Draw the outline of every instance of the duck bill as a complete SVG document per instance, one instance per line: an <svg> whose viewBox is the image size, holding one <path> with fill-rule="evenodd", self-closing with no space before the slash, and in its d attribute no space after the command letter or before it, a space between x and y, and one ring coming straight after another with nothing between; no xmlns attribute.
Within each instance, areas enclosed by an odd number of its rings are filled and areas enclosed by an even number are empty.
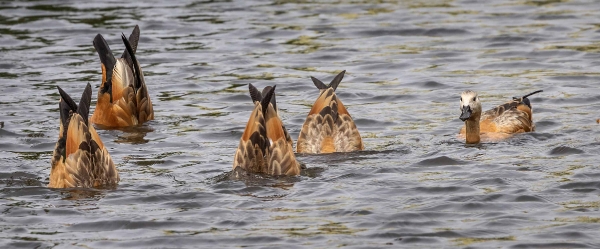
<svg viewBox="0 0 600 249"><path fill-rule="evenodd" d="M470 118L472 114L472 110L471 110L470 106L464 106L463 105L462 112L459 118L464 122L465 121Z"/></svg>

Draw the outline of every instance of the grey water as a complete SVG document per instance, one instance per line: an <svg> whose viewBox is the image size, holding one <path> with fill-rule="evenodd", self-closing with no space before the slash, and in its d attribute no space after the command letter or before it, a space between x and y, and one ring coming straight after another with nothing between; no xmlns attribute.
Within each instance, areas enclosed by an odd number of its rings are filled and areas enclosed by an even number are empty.
<svg viewBox="0 0 600 249"><path fill-rule="evenodd" d="M0 143L0 248L197 248L206 247L313 248L600 248L600 105L600 4L593 1L544 0L487 1L467 0L391 1L350 0L332 1L290 0L256 1L0 1ZM121 33L128 35L136 24L142 29L137 53L154 106L156 119L137 128L98 131L119 170L122 182L114 189L48 189L51 153L58 136L58 84L77 100L88 82L94 86L94 100L101 80L100 62L91 42L96 34L102 34L116 54L122 53ZM299 177L254 176L240 181L229 178L234 154L252 108L247 85L276 85L279 114L295 140L318 91L309 76L328 82L341 70L348 70L336 92L354 118L365 143L365 152L296 156L308 169ZM459 93L468 89L478 91L485 110L541 88L544 92L530 97L537 131L518 135L504 141L467 147L457 136L460 126Z"/></svg>

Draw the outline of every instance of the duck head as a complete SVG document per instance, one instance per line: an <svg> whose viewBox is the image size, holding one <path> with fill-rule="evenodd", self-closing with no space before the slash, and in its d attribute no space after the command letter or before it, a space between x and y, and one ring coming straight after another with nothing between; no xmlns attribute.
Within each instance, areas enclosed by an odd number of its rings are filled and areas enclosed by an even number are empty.
<svg viewBox="0 0 600 249"><path fill-rule="evenodd" d="M481 114L481 104L478 96L476 92L468 90L461 93L460 106L461 114L459 118L463 121L465 121L473 117L482 115Z"/></svg>

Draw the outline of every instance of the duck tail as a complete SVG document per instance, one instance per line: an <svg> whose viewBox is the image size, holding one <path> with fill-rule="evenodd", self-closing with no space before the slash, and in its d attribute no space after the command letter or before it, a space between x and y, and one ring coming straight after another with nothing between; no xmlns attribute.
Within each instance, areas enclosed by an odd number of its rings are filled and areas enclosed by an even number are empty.
<svg viewBox="0 0 600 249"><path fill-rule="evenodd" d="M89 126L88 120L91 101L92 92L90 83L88 83L83 93L82 94L79 105L77 108L77 112L83 119L85 124Z"/></svg>
<svg viewBox="0 0 600 249"><path fill-rule="evenodd" d="M106 78L104 80L109 82L112 78L113 69L115 64L116 64L116 60L109 46L101 34L97 34L93 41L93 45L98 54L102 64L104 66L103 70Z"/></svg>
<svg viewBox="0 0 600 249"><path fill-rule="evenodd" d="M131 44L125 36L126 35L122 34L122 38L124 45L125 43L126 50L131 58L132 63L134 71L135 78L135 82L134 89L139 89L142 85L142 79L141 72L137 59L136 59L134 50Z"/></svg>
<svg viewBox="0 0 600 249"><path fill-rule="evenodd" d="M263 114L266 113L268 106L268 104L272 101L270 100L274 97L274 93L276 86L275 84L274 86L269 88L263 96L263 98L261 101L261 105L263 113Z"/></svg>
<svg viewBox="0 0 600 249"><path fill-rule="evenodd" d="M523 96L524 97L519 98L517 97L513 97L513 101L516 101L520 103L524 103L526 105L530 108L532 108L531 104L528 98L530 96L544 91L542 90L538 90Z"/></svg>
<svg viewBox="0 0 600 249"><path fill-rule="evenodd" d="M346 70L344 70L341 72L330 82L329 87L333 88L334 92L336 90L338 86L341 82L345 74Z"/></svg>
<svg viewBox="0 0 600 249"><path fill-rule="evenodd" d="M543 90L539 90L528 94L521 97L513 97L513 101L514 100L520 101L525 99L530 96L538 93L543 92Z"/></svg>
<svg viewBox="0 0 600 249"><path fill-rule="evenodd" d="M539 91L535 91L526 95L522 97L524 99L530 96L538 93L543 92L543 90L537 90Z"/></svg>
<svg viewBox="0 0 600 249"><path fill-rule="evenodd" d="M333 88L334 90L335 91L342 80L346 71L347 70L344 70L338 74L330 83L329 85L324 84L323 82L316 78L311 76L311 79L316 87L321 90L324 90L329 88Z"/></svg>
<svg viewBox="0 0 600 249"><path fill-rule="evenodd" d="M276 96L275 92L274 94L273 92L271 99L270 98L270 103L272 104L275 111L277 111ZM263 89L262 94L262 96L266 96L269 91L271 91L272 87L273 88L275 87L267 86Z"/></svg>
<svg viewBox="0 0 600 249"><path fill-rule="evenodd" d="M140 30L138 25L136 25L133 30L128 39L129 42L133 51L133 53L136 53L138 44L139 42L140 34ZM129 65L133 65L133 62L129 53L126 48L126 50L123 53L121 58L125 58L129 64Z"/></svg>
<svg viewBox="0 0 600 249"><path fill-rule="evenodd" d="M63 89L58 86L57 86L61 99L59 103L60 115L60 121L64 128L65 126L65 130L68 125L69 117L69 113L72 112L76 112L78 108L77 105L72 99Z"/></svg>
<svg viewBox="0 0 600 249"><path fill-rule="evenodd" d="M311 78L314 84L318 89L323 90L327 89L330 86L325 85L323 82L316 78L311 76Z"/></svg>
<svg viewBox="0 0 600 249"><path fill-rule="evenodd" d="M256 87L254 87L250 82L249 86L249 90L251 98L253 102L254 103L258 101L259 103L262 99L262 95L261 94Z"/></svg>

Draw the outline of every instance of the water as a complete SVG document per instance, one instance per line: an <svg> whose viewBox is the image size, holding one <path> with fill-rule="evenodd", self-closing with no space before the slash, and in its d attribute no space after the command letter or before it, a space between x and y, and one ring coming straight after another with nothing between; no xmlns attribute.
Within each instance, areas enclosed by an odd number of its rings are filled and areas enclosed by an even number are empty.
<svg viewBox="0 0 600 249"><path fill-rule="evenodd" d="M142 3L43 1L0 3L0 120L5 126L0 131L0 248L88 247L93 248L137 247L142 248L219 247L324 248L415 247L600 248L600 135L599 115L600 6L592 1L471 1L464 1L232 1L146 1ZM122 176L118 189L83 190L51 190L47 188L51 156L58 134L58 85L77 99L89 81L97 89L100 83L100 64L91 42L96 33L102 33L117 55L122 53L121 31L128 35L137 23L142 31L137 55L144 69L157 119L139 128L122 130L98 130ZM308 77L313 75L327 83L344 68L348 72L336 92L355 119L367 151L344 154L297 156L309 168L302 176L278 178L255 176L242 180L229 180L233 156L252 107L246 85L251 82L260 88L276 84L280 113L294 140L318 92ZM455 137L460 126L459 95L466 88L480 92L484 110L541 88L544 92L531 97L537 131L496 143L467 146Z"/></svg>

